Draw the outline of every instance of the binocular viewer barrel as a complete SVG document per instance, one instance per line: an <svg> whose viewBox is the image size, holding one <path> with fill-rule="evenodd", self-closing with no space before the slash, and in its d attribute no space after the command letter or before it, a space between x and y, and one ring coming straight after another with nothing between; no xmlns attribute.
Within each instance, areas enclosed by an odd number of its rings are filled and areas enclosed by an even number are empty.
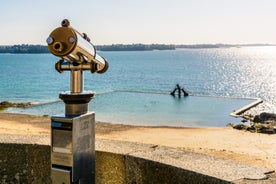
<svg viewBox="0 0 276 184"><path fill-rule="evenodd" d="M97 54L94 45L90 41L86 34L82 34L70 26L69 20L65 19L61 22L61 26L53 30L47 39L48 48L52 54L61 58L76 66L80 64L85 65L90 64L90 70L93 74L95 72L100 73L104 73L108 68L108 62L102 57Z"/></svg>

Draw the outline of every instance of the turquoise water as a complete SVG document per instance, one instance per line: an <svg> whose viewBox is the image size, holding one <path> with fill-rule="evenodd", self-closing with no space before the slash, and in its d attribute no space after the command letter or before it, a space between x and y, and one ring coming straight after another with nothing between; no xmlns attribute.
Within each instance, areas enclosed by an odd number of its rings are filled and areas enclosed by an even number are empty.
<svg viewBox="0 0 276 184"><path fill-rule="evenodd" d="M129 92L115 92L111 93L107 93L98 95L90 102L90 110L95 111L97 120L123 124L161 126L214 126L219 127L224 126L228 123L233 122L239 122L239 119L229 116L229 113L239 108L252 102L254 100L246 99L220 98L213 97L191 96L184 98L176 98L169 95L163 94L135 93ZM45 114L49 115L60 114L64 113L64 106L63 102L57 102L24 109L11 109L10 112L45 115Z"/></svg>
<svg viewBox="0 0 276 184"><path fill-rule="evenodd" d="M95 91L99 93L111 90L134 90L150 92L170 92L177 82L191 94L206 95L217 97L222 97L263 98L265 102L261 109L270 112L275 112L276 69L276 47L246 47L244 48L198 49L191 49L167 51L99 52L99 54L107 58L110 65L108 72L101 74L91 74L85 71L85 89ZM91 102L90 109L96 111L97 120L127 123L152 125L205 126L223 126L230 121L229 113L252 101L250 100L219 98L197 97L190 96L186 98L173 98L169 95L138 93L109 93L99 95ZM0 101L25 102L41 103L58 100L59 92L69 90L69 72L60 74L55 71L54 64L59 59L49 54L0 54L1 71L0 76ZM64 107L62 103L54 103L25 109L11 109L10 112L17 112L35 114L57 114L62 113Z"/></svg>

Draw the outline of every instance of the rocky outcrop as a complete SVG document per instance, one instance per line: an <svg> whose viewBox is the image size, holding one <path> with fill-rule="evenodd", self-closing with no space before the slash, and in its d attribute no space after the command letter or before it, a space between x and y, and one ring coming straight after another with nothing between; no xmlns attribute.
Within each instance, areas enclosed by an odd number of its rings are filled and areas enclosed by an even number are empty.
<svg viewBox="0 0 276 184"><path fill-rule="evenodd" d="M253 122L257 123L261 123L265 124L270 123L276 123L276 114L272 113L268 113L264 112L259 115L256 115L253 120Z"/></svg>
<svg viewBox="0 0 276 184"><path fill-rule="evenodd" d="M276 132L276 114L272 113L267 113L265 112L258 115L254 116L254 118L248 117L250 116L244 116L244 118L251 121L250 124L251 125L239 124L236 125L232 124L228 124L230 125L234 128L240 130L244 130L254 132L270 134L275 134ZM242 121L243 123L246 121Z"/></svg>
<svg viewBox="0 0 276 184"><path fill-rule="evenodd" d="M23 108L28 107L32 105L30 102L24 103L16 103L5 101L1 102L0 103L0 109L6 109L4 108L14 107Z"/></svg>

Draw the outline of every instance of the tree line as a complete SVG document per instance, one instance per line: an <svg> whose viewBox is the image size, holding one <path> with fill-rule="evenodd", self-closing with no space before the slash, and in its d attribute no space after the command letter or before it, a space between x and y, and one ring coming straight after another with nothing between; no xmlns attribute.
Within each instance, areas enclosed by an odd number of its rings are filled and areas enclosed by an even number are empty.
<svg viewBox="0 0 276 184"><path fill-rule="evenodd" d="M199 44L187 45L181 44L183 45L165 44L113 44L111 45L99 45L95 46L97 50L102 51L141 51L162 50L174 50L179 48L188 49L212 48L223 48L234 47L253 46L274 46L276 45L266 44L240 44L236 45L230 44ZM48 47L44 45L38 45L22 44L20 45L0 45L0 53L49 53Z"/></svg>
<svg viewBox="0 0 276 184"><path fill-rule="evenodd" d="M103 45L95 46L96 48L96 50L105 51L138 51L157 50L171 50L175 49L174 45L156 44L152 44L148 45L144 44L126 44L128 45L120 44L114 44L110 45ZM48 47L44 45L34 45L23 44L19 45L5 46L0 46L0 53L49 53Z"/></svg>
<svg viewBox="0 0 276 184"><path fill-rule="evenodd" d="M110 45L102 45L96 46L97 51L98 50L105 51L142 51L159 50L173 50L175 49L175 45L157 44L114 44Z"/></svg>
<svg viewBox="0 0 276 184"><path fill-rule="evenodd" d="M20 45L3 46L0 46L0 53L49 53L48 47L43 45L32 45L26 44L22 44Z"/></svg>

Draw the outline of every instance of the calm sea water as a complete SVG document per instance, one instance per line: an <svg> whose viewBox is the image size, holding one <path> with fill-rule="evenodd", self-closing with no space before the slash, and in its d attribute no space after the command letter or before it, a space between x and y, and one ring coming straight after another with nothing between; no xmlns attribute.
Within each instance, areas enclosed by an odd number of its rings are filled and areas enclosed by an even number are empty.
<svg viewBox="0 0 276 184"><path fill-rule="evenodd" d="M151 51L99 52L109 61L110 67L105 74L91 74L85 71L85 90L92 90L98 93L111 90L130 90L150 92L170 92L177 82L191 94L204 95L216 97L262 98L265 102L257 111L276 112L276 66L276 47L244 47L242 48L198 49L191 49L167 51ZM203 97L173 98L169 95L138 93L117 92L98 95L91 103L90 109L96 111L96 116L98 120L118 122L133 124L188 126L223 126L231 120L228 113L252 101L228 98L211 98ZM59 59L49 54L0 54L0 101L25 102L37 103L54 101L58 99L59 92L69 90L69 72L61 74L57 73L54 68L55 62ZM12 109L8 111L34 114L62 114L64 105L60 102L24 109Z"/></svg>

